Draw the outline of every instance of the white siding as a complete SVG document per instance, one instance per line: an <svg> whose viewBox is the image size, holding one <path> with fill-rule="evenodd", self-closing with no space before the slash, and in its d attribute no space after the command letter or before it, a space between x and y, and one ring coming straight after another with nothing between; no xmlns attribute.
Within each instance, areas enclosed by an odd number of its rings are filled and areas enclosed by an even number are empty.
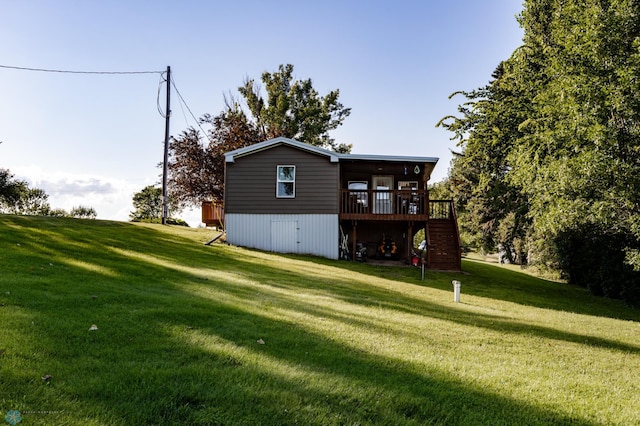
<svg viewBox="0 0 640 426"><path fill-rule="evenodd" d="M330 214L310 214L306 215L284 214L227 214L225 218L225 224L228 243L235 245L260 249L265 251L288 252L303 254L311 254L334 259L338 259L339 243L339 236L338 215Z"/></svg>

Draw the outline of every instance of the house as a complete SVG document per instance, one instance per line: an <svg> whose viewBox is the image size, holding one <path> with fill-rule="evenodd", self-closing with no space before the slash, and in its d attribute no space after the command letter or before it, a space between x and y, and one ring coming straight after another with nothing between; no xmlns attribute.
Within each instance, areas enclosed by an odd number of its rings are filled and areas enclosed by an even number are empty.
<svg viewBox="0 0 640 426"><path fill-rule="evenodd" d="M409 259L413 250L421 241L413 241L418 231L423 230L428 249L426 257L427 267L434 269L460 270L460 244L455 211L451 201L437 201L429 199L427 183L438 159L429 157L392 156L335 153L296 140L280 137L226 153L224 215L227 243L274 252L311 254L334 259L351 256L366 246L369 257L378 256ZM389 240L394 247L393 253L378 250L384 240Z"/></svg>

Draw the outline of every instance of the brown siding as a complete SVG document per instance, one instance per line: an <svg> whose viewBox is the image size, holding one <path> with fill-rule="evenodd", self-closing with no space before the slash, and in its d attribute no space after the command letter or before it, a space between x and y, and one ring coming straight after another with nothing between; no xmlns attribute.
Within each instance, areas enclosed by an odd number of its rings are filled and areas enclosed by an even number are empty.
<svg viewBox="0 0 640 426"><path fill-rule="evenodd" d="M225 207L226 213L256 213L327 214L338 213L339 191L339 172L338 163L331 163L327 157L300 150L296 148L281 145L235 159L235 163L226 163ZM276 169L278 165L296 165L295 198L276 198Z"/></svg>
<svg viewBox="0 0 640 426"><path fill-rule="evenodd" d="M348 188L348 181L367 181L369 185L369 189L376 189L372 187L372 180L373 176L392 176L394 184L393 189L398 189L397 185L399 181L418 181L418 189L427 189L428 176L425 171L430 171L433 167L430 163L419 163L411 162L403 163L379 161L341 161L341 182L342 188ZM413 169L417 166L421 171L416 174Z"/></svg>

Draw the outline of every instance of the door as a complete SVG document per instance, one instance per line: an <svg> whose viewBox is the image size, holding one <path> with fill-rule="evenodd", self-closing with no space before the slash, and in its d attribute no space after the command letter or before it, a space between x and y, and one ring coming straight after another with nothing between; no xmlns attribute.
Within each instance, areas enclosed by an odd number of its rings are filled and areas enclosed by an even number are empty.
<svg viewBox="0 0 640 426"><path fill-rule="evenodd" d="M373 176L373 189L376 190L374 200L373 213L378 214L391 214L393 211L391 191L393 188L393 176Z"/></svg>
<svg viewBox="0 0 640 426"><path fill-rule="evenodd" d="M298 253L298 221L274 220L271 223L271 251L282 253Z"/></svg>

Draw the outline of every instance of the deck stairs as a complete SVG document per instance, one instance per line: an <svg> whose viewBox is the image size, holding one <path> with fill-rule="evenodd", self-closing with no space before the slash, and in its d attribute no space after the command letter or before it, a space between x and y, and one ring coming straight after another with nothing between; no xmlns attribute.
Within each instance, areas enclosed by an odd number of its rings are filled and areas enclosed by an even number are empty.
<svg viewBox="0 0 640 426"><path fill-rule="evenodd" d="M427 242L428 246L427 263L427 267L431 269L451 271L461 271L461 246L455 211L452 205L450 209L445 215L435 215L435 218L430 218L427 223Z"/></svg>

